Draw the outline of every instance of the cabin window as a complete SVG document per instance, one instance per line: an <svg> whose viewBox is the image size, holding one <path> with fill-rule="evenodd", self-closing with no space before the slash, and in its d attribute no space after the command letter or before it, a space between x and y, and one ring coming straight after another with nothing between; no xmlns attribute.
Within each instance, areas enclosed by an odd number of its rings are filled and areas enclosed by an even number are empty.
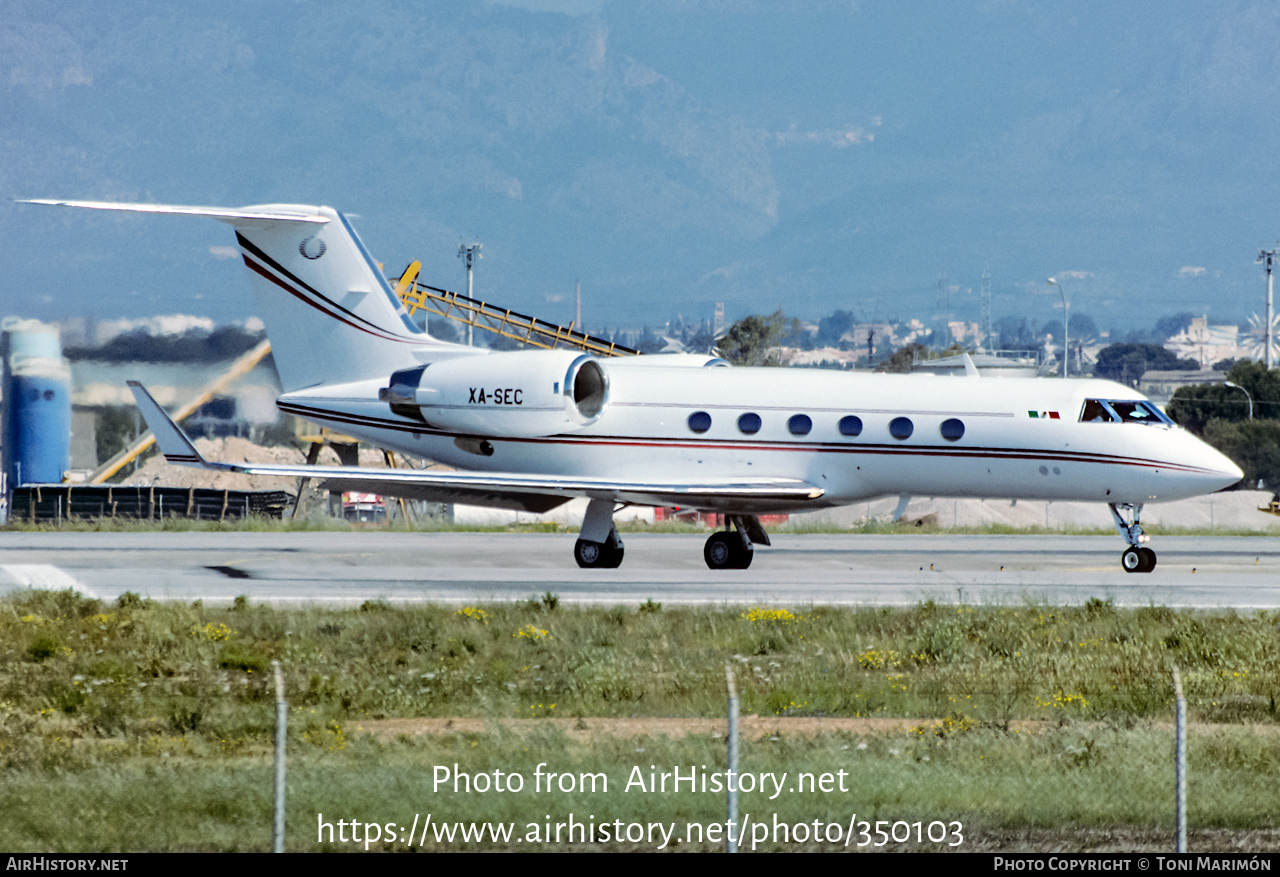
<svg viewBox="0 0 1280 877"><path fill-rule="evenodd" d="M943 438L948 441L954 442L963 437L965 431L965 427L962 421L956 418L952 418L945 421L941 424L940 431Z"/></svg>
<svg viewBox="0 0 1280 877"><path fill-rule="evenodd" d="M1085 401L1080 418L1080 422L1111 422L1114 418L1111 413L1100 400L1090 399Z"/></svg>
<svg viewBox="0 0 1280 877"><path fill-rule="evenodd" d="M812 430L812 422L811 418L803 414L797 414L788 419L788 428L791 434L796 435L806 435Z"/></svg>
<svg viewBox="0 0 1280 877"><path fill-rule="evenodd" d="M738 418L737 424L739 429L743 434L754 435L761 429L762 421L759 415L754 413L745 413Z"/></svg>
<svg viewBox="0 0 1280 877"><path fill-rule="evenodd" d="M854 437L859 436L863 428L863 424L860 418L856 416L850 415L841 418L838 424L841 435Z"/></svg>
<svg viewBox="0 0 1280 877"><path fill-rule="evenodd" d="M712 424L712 418L707 412L699 411L690 415L688 419L688 426L692 432L700 434L707 432L710 428Z"/></svg>
<svg viewBox="0 0 1280 877"><path fill-rule="evenodd" d="M1154 404L1143 401L1110 401L1109 405L1122 422L1145 423L1161 423L1166 421Z"/></svg>
<svg viewBox="0 0 1280 877"><path fill-rule="evenodd" d="M1113 422L1172 425L1173 421L1154 404L1146 400L1104 400L1090 399L1085 401L1080 418L1080 422Z"/></svg>
<svg viewBox="0 0 1280 877"><path fill-rule="evenodd" d="M903 440L907 439L913 434L914 426L911 420L905 417L897 417L892 420L889 425L890 434L896 439Z"/></svg>

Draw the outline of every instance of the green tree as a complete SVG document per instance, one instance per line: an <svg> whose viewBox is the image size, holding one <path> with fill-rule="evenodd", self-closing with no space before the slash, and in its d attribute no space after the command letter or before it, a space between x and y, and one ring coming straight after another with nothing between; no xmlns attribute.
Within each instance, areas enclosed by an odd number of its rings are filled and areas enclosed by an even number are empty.
<svg viewBox="0 0 1280 877"><path fill-rule="evenodd" d="M1094 370L1094 377L1109 379L1134 387L1147 370L1195 370L1200 367L1194 360L1180 359L1173 353L1158 345L1143 343L1120 343L1107 346L1099 351Z"/></svg>
<svg viewBox="0 0 1280 877"><path fill-rule="evenodd" d="M1178 388L1167 407L1170 417L1189 430L1199 435L1206 435L1207 424L1213 420L1236 422L1248 420L1249 401L1241 390L1220 383ZM1254 420L1280 419L1280 369L1268 371L1263 363L1250 360L1236 362L1225 379L1246 390L1253 401Z"/></svg>
<svg viewBox="0 0 1280 877"><path fill-rule="evenodd" d="M1233 422L1214 418L1205 425L1204 437L1207 442L1233 460L1245 473L1240 485L1243 489L1254 489L1261 480L1264 487L1274 490L1280 489L1280 420L1273 419Z"/></svg>
<svg viewBox="0 0 1280 877"><path fill-rule="evenodd" d="M720 340L718 348L724 358L735 365L750 366L778 366L782 364L771 349L777 346L781 337L786 333L799 331L798 320L788 321L783 311L779 310L768 316L754 315L746 317L734 323Z"/></svg>
<svg viewBox="0 0 1280 877"><path fill-rule="evenodd" d="M892 354L876 369L887 373L907 373L911 371L913 362L917 360L930 358L930 353L926 344L914 343L898 349Z"/></svg>

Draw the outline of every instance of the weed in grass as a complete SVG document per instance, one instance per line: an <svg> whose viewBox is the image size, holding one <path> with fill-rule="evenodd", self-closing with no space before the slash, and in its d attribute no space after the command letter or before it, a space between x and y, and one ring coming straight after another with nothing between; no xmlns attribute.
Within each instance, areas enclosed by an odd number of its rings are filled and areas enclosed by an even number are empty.
<svg viewBox="0 0 1280 877"><path fill-rule="evenodd" d="M445 650L445 654L451 658L458 658L465 657L476 654L478 647L475 641L469 637L449 638Z"/></svg>
<svg viewBox="0 0 1280 877"><path fill-rule="evenodd" d="M541 629L532 624L527 624L512 634L512 636L533 643L541 642L545 640L549 640L553 638L547 629Z"/></svg>
<svg viewBox="0 0 1280 877"><path fill-rule="evenodd" d="M207 622L203 625L192 625L189 632L194 638L214 642L223 642L229 640L233 634L232 630L222 623Z"/></svg>
<svg viewBox="0 0 1280 877"><path fill-rule="evenodd" d="M1114 615L1115 611L1112 599L1089 598L1084 605L1084 611L1087 618L1094 619L1104 617L1110 617Z"/></svg>
<svg viewBox="0 0 1280 877"><path fill-rule="evenodd" d="M65 647L61 638L54 633L42 632L35 636L27 650L28 657L35 662L43 662L56 655L62 654Z"/></svg>
<svg viewBox="0 0 1280 877"><path fill-rule="evenodd" d="M222 649L217 660L219 666L225 669L243 671L249 673L264 673L270 661L269 657L258 652L254 649L239 642L230 641Z"/></svg>
<svg viewBox="0 0 1280 877"><path fill-rule="evenodd" d="M454 614L462 616L485 625L489 624L490 614L484 610L476 607L463 607Z"/></svg>
<svg viewBox="0 0 1280 877"><path fill-rule="evenodd" d="M190 697L175 698L171 703L168 717L171 728L179 734L197 731L204 719L205 707L197 698Z"/></svg>

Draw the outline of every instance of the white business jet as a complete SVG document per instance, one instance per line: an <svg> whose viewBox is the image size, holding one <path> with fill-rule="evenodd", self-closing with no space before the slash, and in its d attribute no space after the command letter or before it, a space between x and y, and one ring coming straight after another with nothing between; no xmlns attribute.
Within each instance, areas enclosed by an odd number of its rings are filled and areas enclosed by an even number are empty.
<svg viewBox="0 0 1280 877"><path fill-rule="evenodd" d="M1232 461L1171 422L1155 405L1128 387L1102 380L982 379L969 362L965 378L733 367L711 356L600 357L564 350L491 351L441 342L416 327L346 218L328 206L264 205L237 209L43 200L34 203L108 210L209 216L233 226L269 336L284 393L276 402L280 410L396 451L466 470L454 472L207 462L140 384L131 383L138 404L168 462L236 472L321 478L330 489L544 512L579 496L590 499L573 556L582 567L618 567L624 554L612 517L624 505L672 506L724 514L725 530L709 536L703 554L711 569L744 569L751 563L754 544L770 544L757 515L811 510L897 494L902 510L911 495L1099 502L1107 504L1127 546L1120 561L1127 572L1150 572L1157 562L1139 523L1143 504L1208 494L1236 483L1243 473Z"/></svg>

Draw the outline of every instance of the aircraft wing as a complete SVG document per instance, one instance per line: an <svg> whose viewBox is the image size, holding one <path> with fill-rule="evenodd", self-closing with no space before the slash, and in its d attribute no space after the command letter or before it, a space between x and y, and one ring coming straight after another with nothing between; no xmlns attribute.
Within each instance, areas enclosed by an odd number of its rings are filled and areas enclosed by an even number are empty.
<svg viewBox="0 0 1280 877"><path fill-rule="evenodd" d="M728 510L757 512L800 508L821 498L825 492L818 486L796 479L764 477L708 479L699 483L680 483L664 480L614 480L602 478L491 472L432 471L292 464L224 463L205 460L191 442L139 382L129 381L129 387L167 462L246 474L321 479L329 490L375 493L388 496L544 512L577 497L606 499L642 505L673 506L715 511Z"/></svg>

